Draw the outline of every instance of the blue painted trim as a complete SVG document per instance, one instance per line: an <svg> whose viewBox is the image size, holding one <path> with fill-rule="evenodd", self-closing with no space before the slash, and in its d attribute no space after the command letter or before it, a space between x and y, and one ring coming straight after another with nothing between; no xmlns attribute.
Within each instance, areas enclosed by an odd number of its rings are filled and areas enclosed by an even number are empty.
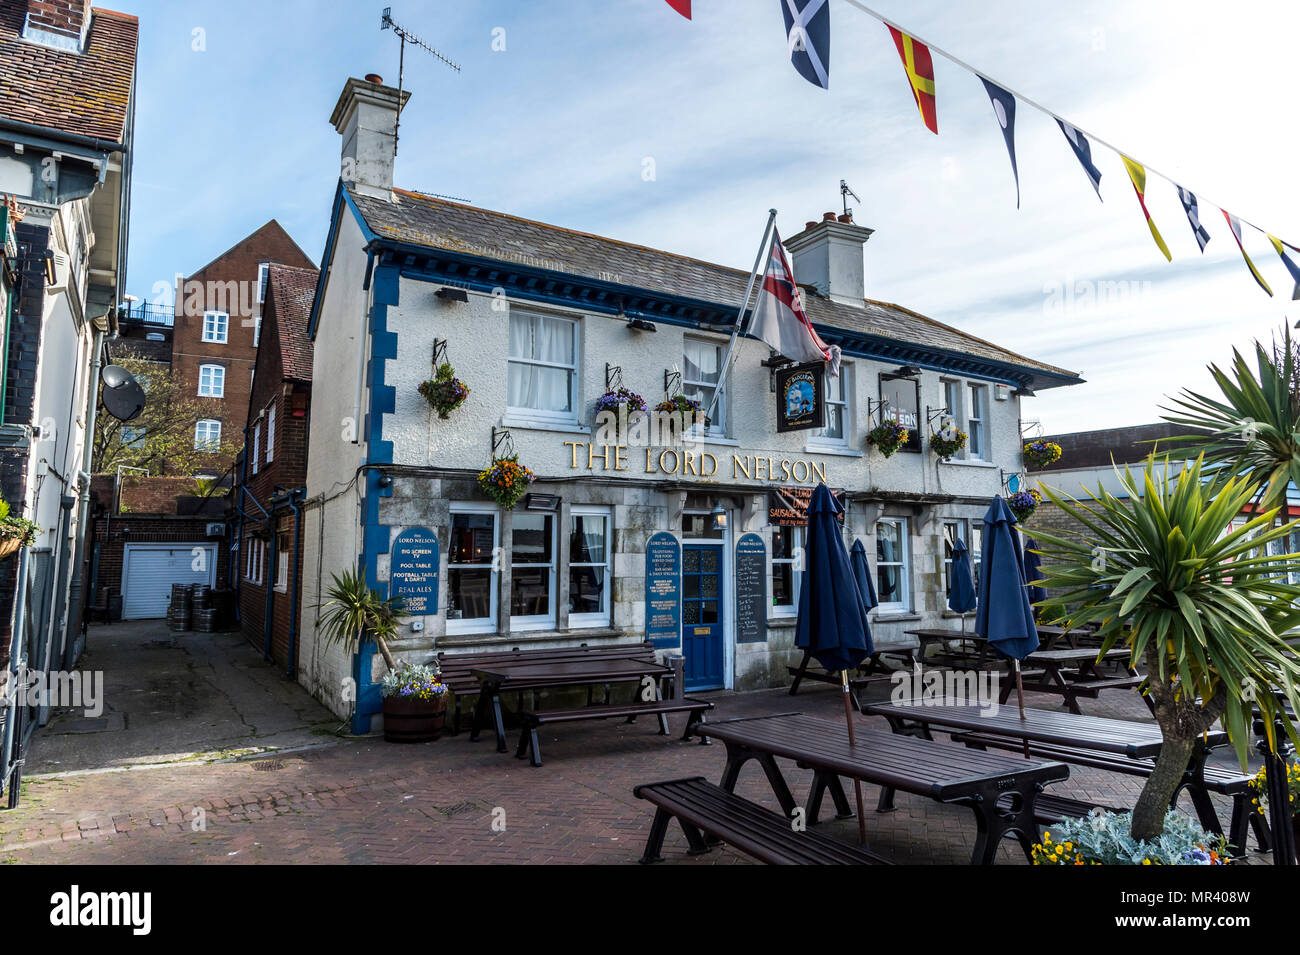
<svg viewBox="0 0 1300 955"><path fill-rule="evenodd" d="M332 264L342 209L345 205L349 209L368 243L375 240L375 236L340 179L337 185L330 218L330 223L309 318L308 329L309 338L314 341L319 317L319 309L323 301L325 289Z"/></svg>

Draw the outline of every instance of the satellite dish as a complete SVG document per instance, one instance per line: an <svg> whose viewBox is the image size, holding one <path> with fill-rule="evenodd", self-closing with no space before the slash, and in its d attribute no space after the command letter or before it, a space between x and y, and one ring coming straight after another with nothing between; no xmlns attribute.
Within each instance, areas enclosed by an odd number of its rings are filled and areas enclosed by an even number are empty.
<svg viewBox="0 0 1300 955"><path fill-rule="evenodd" d="M112 416L123 421L129 421L140 415L144 408L146 398L143 388L131 373L121 366L107 365L100 374L104 385L101 397L103 405Z"/></svg>

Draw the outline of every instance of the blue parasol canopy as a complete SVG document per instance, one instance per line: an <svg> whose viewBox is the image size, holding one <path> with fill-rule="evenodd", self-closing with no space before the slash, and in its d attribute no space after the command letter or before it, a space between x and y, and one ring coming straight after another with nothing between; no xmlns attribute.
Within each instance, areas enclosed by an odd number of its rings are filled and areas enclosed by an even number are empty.
<svg viewBox="0 0 1300 955"><path fill-rule="evenodd" d="M1001 656L1021 660L1039 648L1039 639L1026 587L1023 552L1010 509L1000 496L996 496L984 517L983 551L975 629Z"/></svg>
<svg viewBox="0 0 1300 955"><path fill-rule="evenodd" d="M865 610L869 611L879 605L865 548L860 539L855 539L850 552L850 563L863 600Z"/></svg>
<svg viewBox="0 0 1300 955"><path fill-rule="evenodd" d="M968 548L963 540L957 539L953 545L951 561L951 582L948 603L949 609L956 613L966 613L977 608L977 597Z"/></svg>
<svg viewBox="0 0 1300 955"><path fill-rule="evenodd" d="M854 670L873 649L866 619L866 611L840 531L839 516L843 509L823 483L814 489L809 506L804 555L805 563L800 593L795 645L808 651L828 672Z"/></svg>
<svg viewBox="0 0 1300 955"><path fill-rule="evenodd" d="M1037 604L1047 599L1047 590L1034 582L1042 578L1040 555L1036 553L1040 545L1031 535L1025 538L1023 558L1024 574L1031 604Z"/></svg>

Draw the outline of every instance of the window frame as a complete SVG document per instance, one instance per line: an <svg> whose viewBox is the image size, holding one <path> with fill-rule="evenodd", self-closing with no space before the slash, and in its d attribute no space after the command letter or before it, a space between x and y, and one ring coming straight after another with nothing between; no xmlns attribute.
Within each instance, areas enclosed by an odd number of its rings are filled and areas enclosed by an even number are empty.
<svg viewBox="0 0 1300 955"><path fill-rule="evenodd" d="M970 410L967 414L967 457L972 460L987 461L991 460L988 436L988 385L980 382L968 382L968 393L970 400Z"/></svg>
<svg viewBox="0 0 1300 955"><path fill-rule="evenodd" d="M882 566L899 568L899 590L903 599L899 601L886 601L881 599L878 604L878 612L882 615L912 613L912 598L910 565L912 550L910 538L910 523L907 517L884 516L877 520L874 528L877 545L877 553L876 568L878 597L886 592L879 578ZM899 560L884 561L880 559L880 528L882 524L893 524L898 526L900 530L899 538L901 554Z"/></svg>
<svg viewBox="0 0 1300 955"><path fill-rule="evenodd" d="M770 529L773 533L790 532L790 557L776 558L776 549L770 538L767 543L770 548L772 569L769 573L768 585L771 589L773 601L768 614L774 617L788 617L797 616L802 574L801 569L797 566L800 562L798 554L804 543L804 534L805 528L785 525L772 525ZM773 581L777 565L791 565L791 590L792 602L788 604L776 604L776 590Z"/></svg>
<svg viewBox="0 0 1300 955"><path fill-rule="evenodd" d="M948 612L947 602L951 595L952 569L952 557L951 548L957 540L963 541L969 549L969 521L964 518L947 518L942 521L943 544L944 548L942 559L942 574L945 586L944 611ZM950 539L948 533L949 527L956 527L957 533Z"/></svg>
<svg viewBox="0 0 1300 955"><path fill-rule="evenodd" d="M692 335L684 335L682 346L682 369L680 381L681 394L690 398L690 386L713 389L717 394L717 400L710 424L704 431L705 436L727 438L727 369L722 367L726 354L725 344L720 340L704 336ZM686 350L689 343L715 348L718 358L718 382L710 382L699 379L688 379L686 369L687 365ZM707 403L701 401L701 412L707 413L709 409Z"/></svg>
<svg viewBox="0 0 1300 955"><path fill-rule="evenodd" d="M265 459L265 464L270 465L274 460L274 446L276 415L276 406L274 401L267 406L266 413L267 429L266 436Z"/></svg>
<svg viewBox="0 0 1300 955"><path fill-rule="evenodd" d="M199 365L198 387L197 396L224 399L224 388L226 373L226 367L219 363L206 362ZM205 390L205 372L208 378L207 390Z"/></svg>
<svg viewBox="0 0 1300 955"><path fill-rule="evenodd" d="M594 505L572 505L569 509L568 541L574 532L573 521L574 517L599 517L604 519L604 562L574 562L569 559L567 546L564 553L566 578L569 582L570 590L569 600L573 599L571 573L573 568L598 567L604 568L602 599L604 611L593 613L568 611L568 629L579 629L612 626L613 536L613 515L612 508Z"/></svg>
<svg viewBox="0 0 1300 955"><path fill-rule="evenodd" d="M472 569L487 569L489 573L489 613L487 617L464 618L446 617L446 631L447 635L458 634L493 633L498 631L499 611L500 568L502 511L493 505L470 502L451 502L449 506L447 559L446 606L449 613L451 609L451 575L461 570ZM454 544L451 535L455 517L459 514L490 515L493 521L492 528L493 537L492 552L487 563L454 563L452 559Z"/></svg>
<svg viewBox="0 0 1300 955"><path fill-rule="evenodd" d="M511 307L507 319L507 414L512 417L533 420L537 422L573 425L579 421L579 376L582 363L580 326L581 319L575 316L561 315L535 309L515 308ZM539 359L513 357L509 341L513 326L512 319L517 316L566 322L569 326L572 336L572 365L550 362ZM570 411L565 412L553 411L510 404L510 378L513 365L568 370Z"/></svg>
<svg viewBox="0 0 1300 955"><path fill-rule="evenodd" d="M557 577L559 559L558 548L558 533L559 513L555 511L538 512L516 514L511 526L510 566L511 570L511 601L513 605L517 569L548 567L547 605L549 609L547 614L515 614L512 607L510 622L510 632L522 632L536 630L555 630L558 622ZM513 535L517 526L516 522L520 516L534 516L549 519L551 543L549 564L538 562L518 562L515 558Z"/></svg>
<svg viewBox="0 0 1300 955"><path fill-rule="evenodd" d="M831 377L828 370L824 375L825 418L829 423L831 406L839 407L841 431L841 436L837 438L826 434L829 425L811 432L807 444L839 449L849 447L853 431L852 414L853 388L853 368L850 362L842 362L839 377ZM841 397L832 397L837 387Z"/></svg>
<svg viewBox="0 0 1300 955"><path fill-rule="evenodd" d="M195 438L194 449L212 451L211 445L220 445L222 426L222 419L198 419L195 426ZM201 426L209 436L204 440L200 440L199 433ZM215 424L215 437L211 433Z"/></svg>
<svg viewBox="0 0 1300 955"><path fill-rule="evenodd" d="M265 542L262 538L246 533L245 542L248 546L245 557L244 580L256 586L264 585Z"/></svg>
<svg viewBox="0 0 1300 955"><path fill-rule="evenodd" d="M260 472L261 458L261 427L262 423L259 418L254 424L251 453L252 474L255 475Z"/></svg>
<svg viewBox="0 0 1300 955"><path fill-rule="evenodd" d="M289 535L279 534L277 538L274 591L281 593L286 593L288 589L290 554L290 544Z"/></svg>
<svg viewBox="0 0 1300 955"><path fill-rule="evenodd" d="M201 340L206 343L221 344L228 344L229 336L229 320L230 316L228 312L217 310L205 310L203 314L203 323ZM209 331L209 325L210 321L212 328L211 335Z"/></svg>

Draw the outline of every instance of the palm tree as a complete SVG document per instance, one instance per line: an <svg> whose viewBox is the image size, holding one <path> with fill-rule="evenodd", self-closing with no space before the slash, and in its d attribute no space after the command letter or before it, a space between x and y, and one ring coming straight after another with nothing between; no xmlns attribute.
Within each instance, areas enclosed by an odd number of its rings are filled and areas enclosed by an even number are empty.
<svg viewBox="0 0 1300 955"><path fill-rule="evenodd" d="M1119 475L1125 497L1118 497L1101 488L1084 502L1044 487L1045 495L1081 526L1076 532L1035 532L1046 560L1041 573L1055 600L1074 609L1064 612L1065 626L1097 621L1105 652L1121 642L1131 650L1130 664L1144 666L1147 692L1165 743L1133 811L1131 829L1134 839L1151 840L1162 834L1164 818L1199 737L1221 718L1244 769L1251 733L1253 705L1261 707L1268 727L1278 717L1294 741L1298 732L1275 695L1282 687L1297 712L1300 659L1283 635L1300 622L1300 587L1288 584L1288 574L1300 572L1300 556L1268 557L1266 544L1289 533L1297 523L1275 526L1276 508L1260 513L1241 528L1230 527L1259 491L1250 478L1220 468L1209 474L1201 457L1171 477L1169 458L1150 457L1136 476L1126 467Z"/></svg>
<svg viewBox="0 0 1300 955"><path fill-rule="evenodd" d="M1243 476L1259 489L1260 507L1269 508L1284 503L1288 483L1300 487L1300 361L1289 329L1283 328L1281 344L1275 344L1271 352L1260 341L1255 341L1257 375L1240 352L1234 349L1231 374L1212 364L1208 368L1222 395L1216 399L1186 389L1174 402L1164 420L1199 430L1165 441L1203 454L1208 465Z"/></svg>
<svg viewBox="0 0 1300 955"><path fill-rule="evenodd" d="M323 611L320 626L326 643L342 642L346 652L352 655L367 638L374 640L377 648L389 670L397 670L397 665L386 642L395 635L397 626L402 616L403 603L399 597L383 598L367 584L362 573L345 570L342 574L332 574L332 585L326 591L327 601L320 606Z"/></svg>

